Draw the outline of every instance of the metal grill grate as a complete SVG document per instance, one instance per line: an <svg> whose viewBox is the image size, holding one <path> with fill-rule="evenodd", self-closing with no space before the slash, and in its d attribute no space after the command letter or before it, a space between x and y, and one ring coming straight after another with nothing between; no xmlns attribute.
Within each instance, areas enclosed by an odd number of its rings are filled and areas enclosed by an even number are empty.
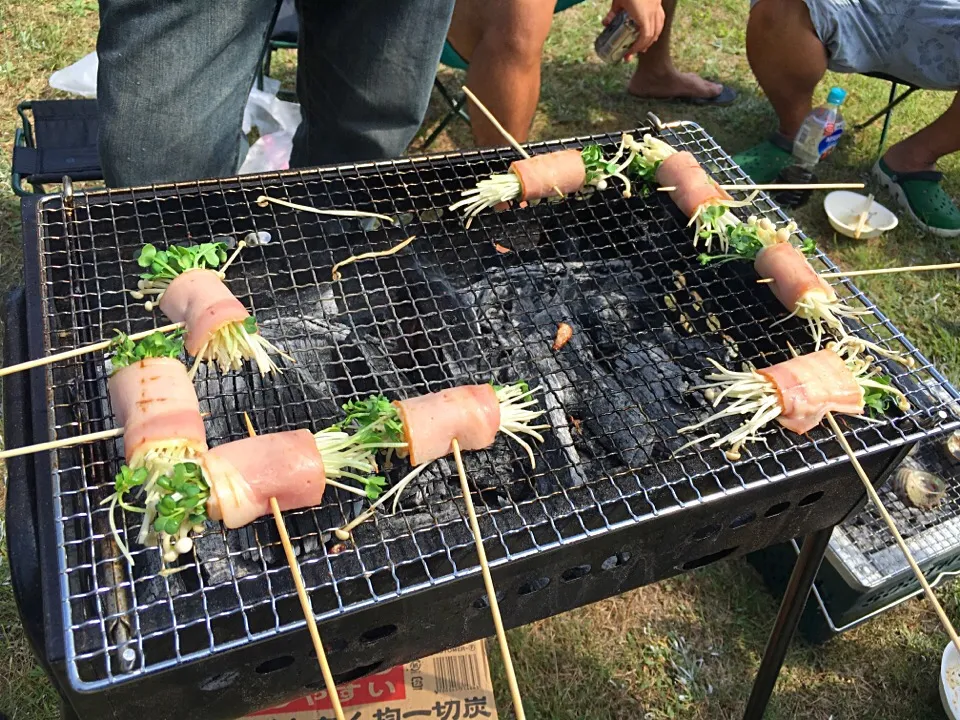
<svg viewBox="0 0 960 720"><path fill-rule="evenodd" d="M700 268L683 218L662 193L625 200L616 190L481 217L468 232L447 207L480 178L505 169L514 156L507 149L140 189L45 198L39 207L45 352L63 351L120 331L133 332L161 323L125 294L140 272L133 259L143 242L163 245L267 231L274 241L245 251L227 275L230 287L258 316L264 335L290 352L298 363L274 381L241 374L199 373L197 387L211 445L245 436L241 411L249 410L259 432L305 427L317 430L337 420L340 403L377 391L400 398L468 382L527 380L546 389L540 397L552 426L534 472L505 438L489 451L470 454L468 465L492 564L501 564L761 483L782 480L839 460L842 453L822 427L801 439L773 427L742 461L732 465L721 453L679 448L676 428L705 415L703 403L692 392L708 354L729 365L746 360L763 366L785 359L787 343L809 350L810 341L799 321L771 324L784 313L747 264ZM210 524L177 573L161 576L157 549L138 549L132 573L109 538L104 499L122 457L114 442L53 453L56 522L68 672L75 687L93 690L298 627L303 623L271 519L234 532ZM456 494L455 469L440 461L409 489L397 515L383 516L355 531L355 546L338 546L329 533L360 510L352 497L329 492L322 507L285 514L320 619L477 572L471 538ZM854 286L844 283L837 291L874 310L867 323L872 337L914 351L917 369L888 368L914 409L878 426L849 420L848 437L858 451L878 451L959 425L946 411L956 393ZM63 363L48 370L50 434L58 437L112 427L101 358ZM695 153L721 181L742 181L746 178L712 139L694 123L681 123L663 132L664 140ZM261 193L321 208L356 208L400 215L404 226L388 229L255 204ZM331 265L352 254L387 248L414 232L418 239L399 255L346 267L340 284L329 283ZM549 348L559 320L576 328L571 344L557 354ZM600 136L535 145L534 153L597 140L612 149L618 137ZM136 537L136 517L117 518L127 537ZM783 215L765 198L751 212Z"/></svg>

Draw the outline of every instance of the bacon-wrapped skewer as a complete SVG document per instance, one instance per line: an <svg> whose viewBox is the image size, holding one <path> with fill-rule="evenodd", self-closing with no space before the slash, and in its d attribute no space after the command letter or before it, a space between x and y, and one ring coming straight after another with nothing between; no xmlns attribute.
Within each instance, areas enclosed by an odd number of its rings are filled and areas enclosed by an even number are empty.
<svg viewBox="0 0 960 720"><path fill-rule="evenodd" d="M338 536L346 540L351 529L372 516L374 510L393 496L395 512L400 495L410 482L432 462L453 452L453 441L457 440L462 450L477 450L489 447L495 442L497 433L502 432L522 446L535 468L535 458L532 448L520 435L527 435L541 442L540 430L548 429L550 425L531 425L542 414L532 396L536 391L523 382L498 387L491 384L459 386L405 400L391 402L381 394L345 405L347 419L344 424L362 431L373 431L383 443L395 449L396 455L408 457L414 469L379 498L362 514L345 527L337 531Z"/></svg>
<svg viewBox="0 0 960 720"><path fill-rule="evenodd" d="M191 378L201 362L215 363L222 371L239 370L244 361L252 361L262 375L281 371L269 355L277 354L290 359L260 335L255 319L223 282L223 272L214 270L227 260L226 245L222 243L205 243L194 246L172 246L166 250L159 250L149 243L143 247L138 257L138 264L145 269L135 291L130 294L138 301L153 295L144 305L149 312L156 304L170 320L184 323L186 350L195 360L190 370Z"/></svg>
<svg viewBox="0 0 960 720"><path fill-rule="evenodd" d="M159 542L166 564L192 549L191 533L201 531L205 520L222 521L227 528L239 528L271 512L270 497L276 498L282 511L318 506L328 484L362 496L376 497L385 480L374 475L377 469L374 452L390 445L378 444L370 431L361 431L352 435L333 427L316 433L306 429L265 434L230 442L191 456L191 460L174 464L160 474L148 474L124 465L116 478L116 489L112 501L127 510L145 514L137 541L143 546ZM143 506L134 506L124 495L142 486ZM117 541L132 565L133 559L118 537ZM361 487L343 484L340 479L356 481Z"/></svg>
<svg viewBox="0 0 960 720"><path fill-rule="evenodd" d="M579 192L588 187L604 190L614 177L624 184L624 197L631 197L632 187L630 177L652 180L654 168L639 154L639 146L630 134L624 134L616 154L610 160L605 159L600 145L588 145L580 150L570 149L541 154L513 162L506 173L495 175L479 182L477 186L462 193L462 199L451 206L450 211L463 210L468 228L475 216L484 210L511 201L529 202L557 196L558 190L561 197Z"/></svg>
<svg viewBox="0 0 960 720"><path fill-rule="evenodd" d="M828 411L851 415L862 415L866 408L877 414L884 413L893 402L904 411L910 407L907 398L872 366L873 357L860 355L864 348L855 337L836 343L829 343L826 349L793 358L761 370L751 366L740 372L728 370L712 359L708 358L718 371L706 377L712 382L700 389L706 389L706 397L716 407L725 399L733 400L728 406L703 421L681 429L680 433L689 433L724 417L749 416L738 428L722 436L716 433L695 440L684 447L709 441L711 449L728 445L727 457L732 460L740 459L739 450L745 443L758 440L757 433L773 419L792 432L803 434L820 424Z"/></svg>
<svg viewBox="0 0 960 720"><path fill-rule="evenodd" d="M184 364L178 359L184 350L180 330L168 335L157 332L136 343L122 336L116 341L108 387L110 402L117 422L123 429L125 465L115 482L115 491L102 503L110 505L110 524L121 550L129 557L126 546L118 538L113 510L118 505L128 510L153 514L160 496L154 492L158 482L180 463L194 459L207 450L205 429L193 383ZM124 498L126 492L137 485L144 488L146 499L145 508L132 508Z"/></svg>
<svg viewBox="0 0 960 720"><path fill-rule="evenodd" d="M668 194L678 207L689 219L689 225L695 226L694 247L701 242L709 252L715 239L721 250L727 252L727 234L730 229L740 224L740 220L730 212L730 208L748 205L752 200L736 201L715 182L701 166L694 155L686 151L678 151L663 141L646 134L640 143L634 143L636 151L646 164L655 168L654 178L661 187L675 187Z"/></svg>
<svg viewBox="0 0 960 720"><path fill-rule="evenodd" d="M781 323L794 316L807 320L816 347L819 351L826 333L831 332L840 339L856 337L856 341L871 352L888 357L909 366L913 364L912 358L850 334L842 319L855 319L870 312L852 307L839 298L832 286L819 275L809 262L806 255L815 251L815 244L808 238L799 249L791 243L792 234L796 231L796 224L791 222L778 229L769 219L752 216L745 223L736 225L727 231L728 249L725 254L717 255L702 254L698 257L703 265L716 261L748 260L752 262L760 278L771 278L770 289L790 314L777 323Z"/></svg>

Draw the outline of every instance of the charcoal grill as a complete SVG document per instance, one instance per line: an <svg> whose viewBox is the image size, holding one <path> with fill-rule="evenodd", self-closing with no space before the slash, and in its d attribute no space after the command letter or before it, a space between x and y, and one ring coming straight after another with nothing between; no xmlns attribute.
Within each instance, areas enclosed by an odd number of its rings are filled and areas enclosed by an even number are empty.
<svg viewBox="0 0 960 720"><path fill-rule="evenodd" d="M211 445L245 436L242 412L249 411L259 432L327 425L337 420L340 403L377 391L401 398L466 382L526 380L545 389L540 398L553 427L531 471L522 453L505 442L469 457L468 467L505 622L514 627L718 560L807 535L791 592L779 616L747 715L761 712L832 527L861 506L865 495L836 441L823 427L799 438L772 427L744 459L732 464L716 451L684 449L675 429L708 412L694 392L708 355L728 364L749 361L764 365L786 359L788 343L809 351L810 340L801 322L772 323L784 314L747 264L700 268L684 219L661 192L625 200L616 190L480 217L469 230L446 208L481 177L505 170L514 152L502 149L133 189L62 193L25 205L26 338L11 337L7 352L38 356L160 323L126 294L139 272L134 259L139 247L270 232L273 242L244 250L228 274L230 288L256 313L264 334L298 360L280 378L263 381L251 373L197 375ZM16 552L18 595L50 671L80 717L232 717L320 686L296 595L270 518L237 532L210 525L176 574L160 576L157 549L137 549L132 570L109 539L104 499L122 456L114 442L43 454L11 465L13 503L34 502L33 509L10 517L10 537L36 538L36 554ZM330 493L321 508L285 513L336 678L342 682L494 632L453 468L440 462L409 489L399 512L358 528L353 546L339 546L329 533L360 510L351 497ZM845 281L837 290L868 309L864 331L873 339L913 355L916 369L887 368L913 407L876 425L850 420L845 431L871 477L880 481L914 442L960 425L950 406L957 392L856 287ZM87 356L10 379L6 386L8 440L12 445L112 427L101 357ZM693 152L721 181L744 182L744 174L698 125L681 123L659 129L664 140ZM360 208L398 216L399 228L322 217L255 202L263 194L321 208ZM400 254L346 267L338 284L329 282L331 265L355 253L386 249L414 232L419 238ZM604 135L532 145L533 153L599 141L611 152L620 138ZM574 339L559 353L549 348L561 320L575 327ZM748 211L786 219L765 195ZM136 517L119 518L125 536L136 535Z"/></svg>

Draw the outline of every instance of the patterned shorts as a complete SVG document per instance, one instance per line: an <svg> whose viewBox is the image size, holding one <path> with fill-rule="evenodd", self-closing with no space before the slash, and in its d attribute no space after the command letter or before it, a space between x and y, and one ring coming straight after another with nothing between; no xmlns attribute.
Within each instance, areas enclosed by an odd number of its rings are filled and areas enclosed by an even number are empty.
<svg viewBox="0 0 960 720"><path fill-rule="evenodd" d="M803 0L807 6L817 35L827 48L830 70L843 73L884 73L905 82L927 89L953 90L960 89L960 0ZM763 0L751 0L752 7Z"/></svg>

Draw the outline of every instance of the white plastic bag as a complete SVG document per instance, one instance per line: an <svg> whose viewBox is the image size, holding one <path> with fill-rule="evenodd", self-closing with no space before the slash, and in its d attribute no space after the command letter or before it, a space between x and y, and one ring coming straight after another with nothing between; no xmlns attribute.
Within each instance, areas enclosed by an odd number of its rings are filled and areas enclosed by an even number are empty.
<svg viewBox="0 0 960 720"><path fill-rule="evenodd" d="M49 83L52 88L90 98L96 98L98 62L96 53L92 52L66 68L54 72L49 79Z"/></svg>

